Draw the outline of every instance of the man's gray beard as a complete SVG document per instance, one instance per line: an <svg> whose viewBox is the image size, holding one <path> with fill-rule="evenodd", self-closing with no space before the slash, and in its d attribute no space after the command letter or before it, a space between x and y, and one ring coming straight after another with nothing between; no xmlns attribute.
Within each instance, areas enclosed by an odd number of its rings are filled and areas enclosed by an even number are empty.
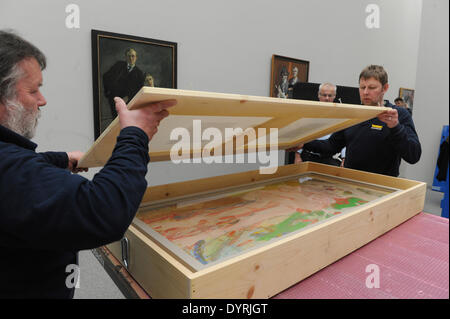
<svg viewBox="0 0 450 319"><path fill-rule="evenodd" d="M30 139L34 137L39 117L40 117L40 110L35 111L32 109L26 109L21 103L16 100L9 100L5 103L7 114L6 112L6 117L0 124L21 135L26 138Z"/></svg>

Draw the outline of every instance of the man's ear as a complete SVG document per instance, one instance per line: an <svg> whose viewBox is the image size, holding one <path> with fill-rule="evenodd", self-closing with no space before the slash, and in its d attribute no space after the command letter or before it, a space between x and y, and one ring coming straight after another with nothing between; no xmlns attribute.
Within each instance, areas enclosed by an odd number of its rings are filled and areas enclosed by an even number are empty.
<svg viewBox="0 0 450 319"><path fill-rule="evenodd" d="M386 93L389 88L389 84L387 82L383 87L383 93Z"/></svg>

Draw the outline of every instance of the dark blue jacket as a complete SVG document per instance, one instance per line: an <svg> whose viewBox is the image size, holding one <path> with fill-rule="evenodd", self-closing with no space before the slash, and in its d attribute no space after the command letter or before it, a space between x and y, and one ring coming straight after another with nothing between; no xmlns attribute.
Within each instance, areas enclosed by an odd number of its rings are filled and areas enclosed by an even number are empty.
<svg viewBox="0 0 450 319"><path fill-rule="evenodd" d="M398 176L401 159L413 164L419 161L421 154L421 147L411 115L406 109L389 104L388 106L397 110L399 124L395 127L391 129L383 122L376 118L372 119L332 134L328 140L318 140L304 144L304 149L323 154L334 154L340 151L344 147L346 147L346 157L344 163L344 167L392 176Z"/></svg>
<svg viewBox="0 0 450 319"><path fill-rule="evenodd" d="M51 152L43 153L35 153L36 144L0 125L0 298L30 297L35 298L72 298L74 290L66 287L66 280L73 272L67 267L77 263L77 254L79 250L91 249L115 241L120 240L134 217L147 186L145 177L149 160L148 151L148 136L138 127L130 127L123 129L117 139L117 143L111 157L103 169L94 176L92 181L67 171L68 158L66 153Z"/></svg>

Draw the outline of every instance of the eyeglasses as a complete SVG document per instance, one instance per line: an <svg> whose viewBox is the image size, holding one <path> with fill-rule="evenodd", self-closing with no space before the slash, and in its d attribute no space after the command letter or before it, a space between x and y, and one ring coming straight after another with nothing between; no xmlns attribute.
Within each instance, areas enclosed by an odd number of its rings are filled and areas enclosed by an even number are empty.
<svg viewBox="0 0 450 319"><path fill-rule="evenodd" d="M326 94L320 93L318 94L322 97L326 97L333 98L336 96L332 94Z"/></svg>

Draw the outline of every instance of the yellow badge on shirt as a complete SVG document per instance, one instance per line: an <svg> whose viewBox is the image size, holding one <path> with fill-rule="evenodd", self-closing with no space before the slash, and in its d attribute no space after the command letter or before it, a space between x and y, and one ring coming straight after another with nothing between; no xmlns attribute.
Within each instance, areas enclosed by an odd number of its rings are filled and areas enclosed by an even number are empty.
<svg viewBox="0 0 450 319"><path fill-rule="evenodd" d="M378 125L372 124L371 130L372 129L378 130L382 130L383 126L382 125Z"/></svg>

